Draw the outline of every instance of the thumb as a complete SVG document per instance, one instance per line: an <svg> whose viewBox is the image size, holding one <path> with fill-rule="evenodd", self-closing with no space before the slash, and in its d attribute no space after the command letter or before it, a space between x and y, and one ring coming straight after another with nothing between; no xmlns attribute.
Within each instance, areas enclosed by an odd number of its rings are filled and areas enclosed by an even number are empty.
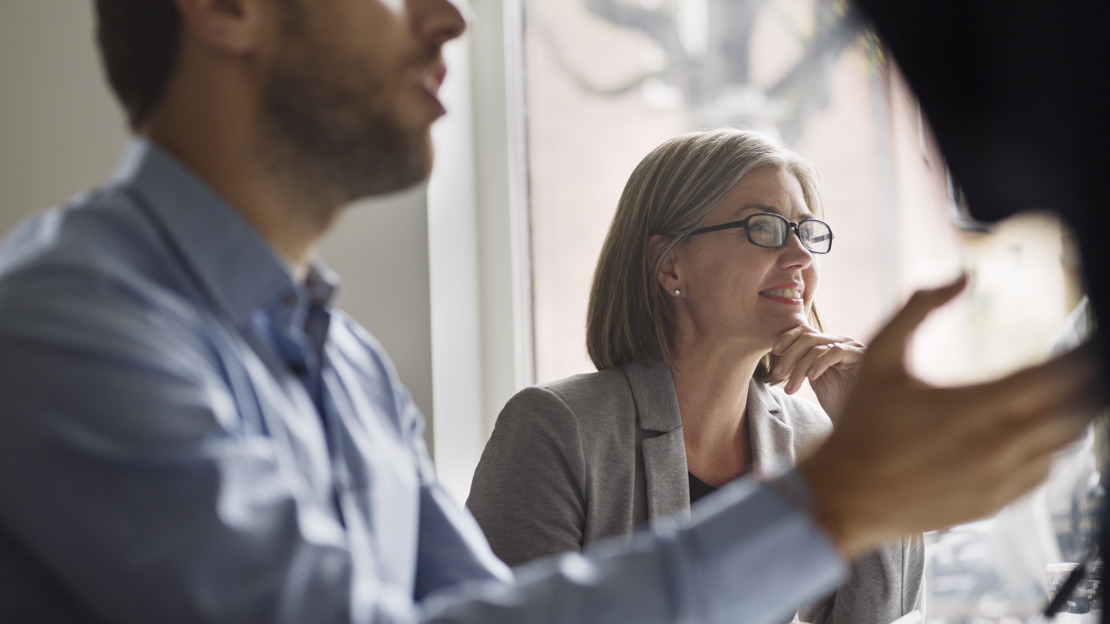
<svg viewBox="0 0 1110 624"><path fill-rule="evenodd" d="M937 288L918 290L901 309L879 332L871 343L868 355L871 362L883 368L903 365L907 341L910 335L931 312L949 302L964 289L968 281L967 273L963 273L955 281Z"/></svg>

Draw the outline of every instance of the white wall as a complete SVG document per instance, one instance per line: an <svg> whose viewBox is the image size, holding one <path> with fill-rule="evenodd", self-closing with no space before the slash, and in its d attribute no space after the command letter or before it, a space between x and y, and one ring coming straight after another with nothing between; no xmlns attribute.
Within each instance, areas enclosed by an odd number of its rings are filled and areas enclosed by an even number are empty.
<svg viewBox="0 0 1110 624"><path fill-rule="evenodd" d="M59 202L109 176L127 139L124 121L106 87L94 52L90 2L75 2L64 0L5 0L0 3L0 230L6 231L17 219Z"/></svg>

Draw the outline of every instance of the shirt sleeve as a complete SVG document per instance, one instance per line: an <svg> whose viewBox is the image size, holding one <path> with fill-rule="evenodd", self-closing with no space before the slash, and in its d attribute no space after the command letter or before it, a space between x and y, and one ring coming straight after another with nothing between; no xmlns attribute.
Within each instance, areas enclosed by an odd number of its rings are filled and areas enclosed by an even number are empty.
<svg viewBox="0 0 1110 624"><path fill-rule="evenodd" d="M487 583L461 586L430 596L424 606L428 622L541 622L548 623L629 622L654 623L686 621L692 622L770 624L785 621L803 604L832 589L843 578L844 564L807 515L784 498L770 485L746 478L731 483L696 507L690 524L662 522L634 535L631 544L601 541L580 553L570 553L540 560L518 568L514 584Z"/></svg>

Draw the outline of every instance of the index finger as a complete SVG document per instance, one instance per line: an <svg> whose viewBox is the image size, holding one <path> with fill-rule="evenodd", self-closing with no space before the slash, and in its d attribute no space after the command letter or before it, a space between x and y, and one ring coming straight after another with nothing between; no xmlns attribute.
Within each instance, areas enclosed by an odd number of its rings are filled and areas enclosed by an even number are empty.
<svg viewBox="0 0 1110 624"><path fill-rule="evenodd" d="M947 303L963 290L968 281L966 274L961 274L956 280L939 288L918 290L893 318L880 330L871 343L868 360L874 365L885 367L895 366L903 367L905 358L906 344L910 335L931 312Z"/></svg>

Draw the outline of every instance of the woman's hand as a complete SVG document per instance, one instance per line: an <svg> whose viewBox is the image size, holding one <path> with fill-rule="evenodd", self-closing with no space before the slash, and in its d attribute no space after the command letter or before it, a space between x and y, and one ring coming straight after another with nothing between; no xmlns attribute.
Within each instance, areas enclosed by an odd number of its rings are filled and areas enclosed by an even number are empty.
<svg viewBox="0 0 1110 624"><path fill-rule="evenodd" d="M808 379L821 405L835 423L845 400L855 383L866 348L863 344L849 337L824 334L804 324L783 333L772 350L779 360L772 374L776 380L786 380L785 391L791 395L799 390L804 380Z"/></svg>

